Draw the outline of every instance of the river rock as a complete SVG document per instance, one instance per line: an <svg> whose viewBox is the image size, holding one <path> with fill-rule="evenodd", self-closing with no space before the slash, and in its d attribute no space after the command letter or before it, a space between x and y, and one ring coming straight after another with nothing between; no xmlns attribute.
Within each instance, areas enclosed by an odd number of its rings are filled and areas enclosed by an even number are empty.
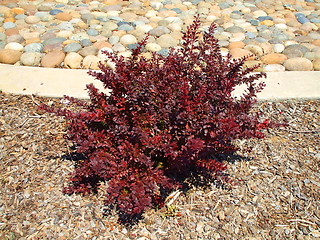
<svg viewBox="0 0 320 240"><path fill-rule="evenodd" d="M288 57L289 58L300 57L304 56L305 53L311 51L308 48L302 45L298 44L291 44L293 45L286 46L283 52L283 54L287 55Z"/></svg>
<svg viewBox="0 0 320 240"><path fill-rule="evenodd" d="M156 52L160 51L162 49L161 46L156 43L147 43L145 47L145 48L147 51Z"/></svg>
<svg viewBox="0 0 320 240"><path fill-rule="evenodd" d="M63 61L65 57L65 53L61 51L57 50L55 50L50 52L43 57L41 61L41 66L51 68L60 67L60 66Z"/></svg>
<svg viewBox="0 0 320 240"><path fill-rule="evenodd" d="M21 64L27 66L39 66L40 64L41 59L42 55L40 52L26 52L21 55L20 60Z"/></svg>
<svg viewBox="0 0 320 240"><path fill-rule="evenodd" d="M254 58L255 58L253 53L247 50L246 50L239 48L233 48L235 49L231 49L229 53L231 54L232 58L236 59L244 57L248 57L247 60L254 60Z"/></svg>
<svg viewBox="0 0 320 240"><path fill-rule="evenodd" d="M285 67L283 65L277 64L270 64L266 65L263 69L263 71L270 72L283 72L285 71Z"/></svg>
<svg viewBox="0 0 320 240"><path fill-rule="evenodd" d="M72 19L72 15L66 12L59 12L59 13L55 15L55 18L62 21L70 21Z"/></svg>
<svg viewBox="0 0 320 240"><path fill-rule="evenodd" d="M89 47L85 47L79 51L79 54L84 57L88 56L89 55L96 55L98 52L98 48L97 48L93 46L87 46Z"/></svg>
<svg viewBox="0 0 320 240"><path fill-rule="evenodd" d="M71 53L68 53L64 60L64 63L65 67L73 69L77 69L81 68L81 65L83 58L80 54L73 52L69 52Z"/></svg>
<svg viewBox="0 0 320 240"><path fill-rule="evenodd" d="M120 39L120 43L126 46L130 44L134 44L138 42L137 38L134 36L130 34L127 34L123 35Z"/></svg>
<svg viewBox="0 0 320 240"><path fill-rule="evenodd" d="M99 69L98 65L101 60L100 58L94 55L90 55L86 56L83 60L83 64L82 62L83 68L88 69L99 70Z"/></svg>
<svg viewBox="0 0 320 240"><path fill-rule="evenodd" d="M22 54L22 52L20 51L9 49L0 49L0 63L9 64L14 64L19 61L20 58Z"/></svg>
<svg viewBox="0 0 320 240"><path fill-rule="evenodd" d="M66 45L63 49L63 51L67 53L68 52L77 52L82 49L82 48L81 44L73 42L74 43L70 43Z"/></svg>
<svg viewBox="0 0 320 240"><path fill-rule="evenodd" d="M316 59L312 61L313 65L313 70L316 71L320 71L320 59Z"/></svg>
<svg viewBox="0 0 320 240"><path fill-rule="evenodd" d="M22 51L24 48L22 44L14 42L12 42L7 44L6 43L5 49L9 49L13 50Z"/></svg>
<svg viewBox="0 0 320 240"><path fill-rule="evenodd" d="M41 20L39 17L35 16L28 16L23 20L28 24L35 24L40 22Z"/></svg>
<svg viewBox="0 0 320 240"><path fill-rule="evenodd" d="M161 36L156 40L156 41L158 45L159 45L163 48L167 48L174 47L178 45L179 41L180 40L176 39L169 34L165 34Z"/></svg>
<svg viewBox="0 0 320 240"><path fill-rule="evenodd" d="M291 71L312 71L313 69L313 65L311 61L309 59L300 57L294 57L296 58L291 58L286 60L283 65L284 66L286 70Z"/></svg>
<svg viewBox="0 0 320 240"><path fill-rule="evenodd" d="M280 53L270 53L272 54L268 54L262 57L261 59L264 64L281 64L289 58L285 55Z"/></svg>

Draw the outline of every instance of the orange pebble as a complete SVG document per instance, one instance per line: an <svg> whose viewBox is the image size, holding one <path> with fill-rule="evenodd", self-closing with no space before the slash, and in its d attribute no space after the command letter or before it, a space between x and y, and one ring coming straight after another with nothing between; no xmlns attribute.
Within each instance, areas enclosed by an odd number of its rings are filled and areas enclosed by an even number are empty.
<svg viewBox="0 0 320 240"><path fill-rule="evenodd" d="M12 7L11 12L17 15L22 14L26 13L24 12L26 11L22 8L16 7L17 8L13 8Z"/></svg>
<svg viewBox="0 0 320 240"><path fill-rule="evenodd" d="M112 46L109 42L103 41L97 41L97 42L93 44L93 46L99 49L106 47L112 48Z"/></svg>
<svg viewBox="0 0 320 240"><path fill-rule="evenodd" d="M10 18L7 18L3 21L6 22L15 22L15 19L12 17L8 17Z"/></svg>
<svg viewBox="0 0 320 240"><path fill-rule="evenodd" d="M26 41L26 45L33 43L39 43L42 41L38 38L34 38L30 39L27 39Z"/></svg>

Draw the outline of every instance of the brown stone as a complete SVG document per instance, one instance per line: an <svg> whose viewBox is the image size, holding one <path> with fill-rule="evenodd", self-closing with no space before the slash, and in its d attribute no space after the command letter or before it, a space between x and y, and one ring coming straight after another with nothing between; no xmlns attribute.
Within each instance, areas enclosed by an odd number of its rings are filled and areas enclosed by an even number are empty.
<svg viewBox="0 0 320 240"><path fill-rule="evenodd" d="M12 17L7 17L9 18L5 18L4 22L15 22L15 19Z"/></svg>
<svg viewBox="0 0 320 240"><path fill-rule="evenodd" d="M316 59L312 61L313 65L314 72L315 71L320 71L320 59Z"/></svg>
<svg viewBox="0 0 320 240"><path fill-rule="evenodd" d="M261 58L262 62L266 64L282 64L286 59L287 61L287 56L283 54L277 53L271 53L266 55Z"/></svg>
<svg viewBox="0 0 320 240"><path fill-rule="evenodd" d="M295 57L297 58L291 58L285 61L283 65L284 66L286 70L291 71L312 71L313 69L313 64L309 59L300 57Z"/></svg>
<svg viewBox="0 0 320 240"><path fill-rule="evenodd" d="M320 39L316 39L318 40L314 40L312 43L313 45L318 46L320 47Z"/></svg>
<svg viewBox="0 0 320 240"><path fill-rule="evenodd" d="M245 43L241 41L234 41L236 42L231 42L228 47L229 49L238 48L243 48L245 45Z"/></svg>
<svg viewBox="0 0 320 240"><path fill-rule="evenodd" d="M100 49L106 47L112 48L112 46L109 42L105 41L98 41L96 42L92 45L98 49Z"/></svg>
<svg viewBox="0 0 320 240"><path fill-rule="evenodd" d="M14 64L19 61L20 58L22 54L22 52L16 50L8 49L0 49L0 63L9 64Z"/></svg>
<svg viewBox="0 0 320 240"><path fill-rule="evenodd" d="M16 28L12 28L5 30L5 32L6 36L19 35L19 30Z"/></svg>
<svg viewBox="0 0 320 240"><path fill-rule="evenodd" d="M17 8L13 8L12 7L11 12L17 15L22 14L26 13L24 12L26 11L22 8L16 7Z"/></svg>
<svg viewBox="0 0 320 240"><path fill-rule="evenodd" d="M41 66L51 68L60 67L60 65L63 61L65 57L65 53L62 51L57 50L50 52L43 57L41 61Z"/></svg>
<svg viewBox="0 0 320 240"><path fill-rule="evenodd" d="M236 59L244 57L248 57L247 60L254 60L255 57L250 51L239 48L233 48L235 49L231 49L230 52L231 56Z"/></svg>
<svg viewBox="0 0 320 240"><path fill-rule="evenodd" d="M69 13L63 12L61 12L55 15L56 19L63 21L69 21L73 18L72 17Z"/></svg>

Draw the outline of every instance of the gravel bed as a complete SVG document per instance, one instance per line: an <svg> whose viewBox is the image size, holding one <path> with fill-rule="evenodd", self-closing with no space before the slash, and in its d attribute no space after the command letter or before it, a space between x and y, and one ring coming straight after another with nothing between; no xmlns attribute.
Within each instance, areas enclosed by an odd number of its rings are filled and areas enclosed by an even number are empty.
<svg viewBox="0 0 320 240"><path fill-rule="evenodd" d="M186 192L175 191L167 200L166 205L163 209L146 211L142 220L130 227L117 224L117 213L103 214L104 191L102 186L97 195L82 196L78 195L63 195L61 189L66 186L69 175L73 170L73 163L63 157L69 150L70 145L63 137L65 130L65 123L63 119L37 110L37 104L48 103L60 106L65 104L62 100L32 96L11 95L0 93L0 100L0 201L0 239L140 239L244 239L248 240L261 239L299 239L303 240L320 239L320 174L319 170L320 150L320 100L294 100L278 102L258 102L253 111L261 111L265 117L278 121L288 120L289 127L270 130L266 133L266 137L261 140L238 141L239 153L244 159L229 162L227 172L234 183L228 188L223 188L213 185L207 188L195 187ZM245 153L248 148L253 150L249 153Z"/></svg>

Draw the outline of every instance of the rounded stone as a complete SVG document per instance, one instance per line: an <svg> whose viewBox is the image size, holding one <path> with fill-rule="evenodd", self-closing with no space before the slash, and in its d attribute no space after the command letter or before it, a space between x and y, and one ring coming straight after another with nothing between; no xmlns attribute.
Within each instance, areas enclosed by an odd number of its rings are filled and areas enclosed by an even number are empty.
<svg viewBox="0 0 320 240"><path fill-rule="evenodd" d="M263 50L260 46L252 45L248 45L244 47L244 49L249 51L253 53L256 57L260 57L264 54Z"/></svg>
<svg viewBox="0 0 320 240"><path fill-rule="evenodd" d="M42 43L44 46L49 45L60 43L62 43L68 39L61 37L54 37L56 38L51 38L47 39Z"/></svg>
<svg viewBox="0 0 320 240"><path fill-rule="evenodd" d="M232 26L227 28L226 29L225 31L227 32L232 33L244 32L244 29L238 26Z"/></svg>
<svg viewBox="0 0 320 240"><path fill-rule="evenodd" d="M35 16L28 16L24 19L27 24L35 24L40 22L41 20L39 17Z"/></svg>
<svg viewBox="0 0 320 240"><path fill-rule="evenodd" d="M123 35L120 39L120 43L126 46L130 44L134 44L138 42L137 38L134 36L130 34L125 34L127 35Z"/></svg>
<svg viewBox="0 0 320 240"><path fill-rule="evenodd" d="M285 67L279 64L270 64L266 65L263 69L264 71L269 72L283 72L285 71Z"/></svg>
<svg viewBox="0 0 320 240"><path fill-rule="evenodd" d="M307 52L311 51L306 47L302 45L298 44L292 44L290 45L285 47L283 54L287 55L289 57L287 58L301 57Z"/></svg>
<svg viewBox="0 0 320 240"><path fill-rule="evenodd" d="M70 22L64 22L60 23L57 27L62 30L74 31L74 28L72 23Z"/></svg>
<svg viewBox="0 0 320 240"><path fill-rule="evenodd" d="M8 43L13 42L22 43L26 40L20 35L10 35L12 36L7 36L6 42Z"/></svg>
<svg viewBox="0 0 320 240"><path fill-rule="evenodd" d="M58 13L62 13L63 11L59 9L53 9L49 11L49 14L52 15L57 15Z"/></svg>
<svg viewBox="0 0 320 240"><path fill-rule="evenodd" d="M64 30L60 31L55 35L58 37L68 38L74 33L72 31Z"/></svg>
<svg viewBox="0 0 320 240"><path fill-rule="evenodd" d="M83 58L80 54L73 52L71 52L67 54L64 60L64 66L68 68L74 69L78 69L81 68L81 65Z"/></svg>
<svg viewBox="0 0 320 240"><path fill-rule="evenodd" d="M17 15L24 14L25 12L25 10L24 9L19 7L14 7L16 8L12 8L11 11L13 13Z"/></svg>
<svg viewBox="0 0 320 240"><path fill-rule="evenodd" d="M247 60L254 60L254 58L253 53L247 50L246 50L239 48L233 48L235 49L231 49L229 53L231 54L232 58L236 59L240 58L247 57Z"/></svg>
<svg viewBox="0 0 320 240"><path fill-rule="evenodd" d="M70 21L72 19L72 15L68 13L64 12L60 12L56 14L55 17L57 19L63 21Z"/></svg>
<svg viewBox="0 0 320 240"><path fill-rule="evenodd" d="M162 49L161 46L155 43L147 43L145 47L145 48L147 51L156 52L160 51Z"/></svg>
<svg viewBox="0 0 320 240"><path fill-rule="evenodd" d="M98 53L98 57L103 60L109 59L108 58L106 54L103 52L107 52L112 53L113 51L114 50L108 47L104 47L104 48L99 49Z"/></svg>
<svg viewBox="0 0 320 240"><path fill-rule="evenodd" d="M99 35L99 31L95 30L97 29L90 28L87 30L87 34L90 36L95 36Z"/></svg>
<svg viewBox="0 0 320 240"><path fill-rule="evenodd" d="M18 51L23 51L24 48L22 44L14 42L12 42L7 44L6 43L5 49L17 50Z"/></svg>
<svg viewBox="0 0 320 240"><path fill-rule="evenodd" d="M179 44L179 40L177 39L176 39L169 34L165 34L161 36L156 40L156 41L158 45L159 45L163 48L168 48L175 47Z"/></svg>
<svg viewBox="0 0 320 240"><path fill-rule="evenodd" d="M2 25L4 29L9 29L17 27L15 26L17 25L13 22L4 22L6 23L2 23L4 24Z"/></svg>
<svg viewBox="0 0 320 240"><path fill-rule="evenodd" d="M108 39L110 44L115 44L119 42L120 38L119 36L112 36Z"/></svg>
<svg viewBox="0 0 320 240"><path fill-rule="evenodd" d="M320 59L316 59L312 61L313 65L313 70L316 71L320 71Z"/></svg>
<svg viewBox="0 0 320 240"><path fill-rule="evenodd" d="M250 68L258 66L255 70L254 68L254 72L259 72L263 71L261 66L262 64L262 62L261 61L253 60L247 60L246 62L245 60L243 67L246 68Z"/></svg>
<svg viewBox="0 0 320 240"><path fill-rule="evenodd" d="M45 55L41 60L41 66L51 68L60 67L65 57L65 53L61 51L57 50L54 50Z"/></svg>
<svg viewBox="0 0 320 240"><path fill-rule="evenodd" d="M79 51L79 54L84 57L88 56L89 55L96 55L98 52L98 48L97 48L93 46L87 46L89 47L85 47Z"/></svg>
<svg viewBox="0 0 320 240"><path fill-rule="evenodd" d="M84 32L79 32L81 33L76 33L69 37L70 40L79 41L83 40L84 39L89 39L89 35L88 34Z"/></svg>
<svg viewBox="0 0 320 240"><path fill-rule="evenodd" d="M80 41L80 44L85 47L91 46L92 45L92 41L89 39L84 39Z"/></svg>
<svg viewBox="0 0 320 240"><path fill-rule="evenodd" d="M6 36L19 35L19 30L16 28L10 28L5 30L5 34Z"/></svg>
<svg viewBox="0 0 320 240"><path fill-rule="evenodd" d="M82 49L82 48L81 44L73 42L74 43L70 43L68 44L64 47L63 51L67 53L68 52L77 52Z"/></svg>
<svg viewBox="0 0 320 240"><path fill-rule="evenodd" d="M282 53L284 51L285 47L283 44L275 44L273 47L275 53Z"/></svg>
<svg viewBox="0 0 320 240"><path fill-rule="evenodd" d="M89 55L85 57L84 58L82 63L83 67L83 68L88 69L99 70L99 66L98 68L99 63L101 60L100 58L94 55Z"/></svg>
<svg viewBox="0 0 320 240"><path fill-rule="evenodd" d="M279 53L271 53L266 55L261 58L262 62L266 64L281 64L285 62L288 58L286 55Z"/></svg>
<svg viewBox="0 0 320 240"><path fill-rule="evenodd" d="M291 71L312 71L313 69L313 65L311 61L309 59L300 57L294 57L296 58L291 58L286 60L283 64L286 70Z"/></svg>
<svg viewBox="0 0 320 240"><path fill-rule="evenodd" d="M158 36L158 37L163 35L166 34L170 33L170 31L167 27L163 26L158 26L158 27L151 29L148 33L152 36Z"/></svg>
<svg viewBox="0 0 320 240"><path fill-rule="evenodd" d="M43 50L43 45L40 43L31 43L29 44L24 47L24 51L27 52L42 52Z"/></svg>
<svg viewBox="0 0 320 240"><path fill-rule="evenodd" d="M0 63L9 64L14 64L19 61L22 54L22 52L20 51L9 49L0 49Z"/></svg>
<svg viewBox="0 0 320 240"><path fill-rule="evenodd" d="M237 41L235 42L230 42L228 46L229 49L238 48L244 48L245 47L245 43L241 41Z"/></svg>
<svg viewBox="0 0 320 240"><path fill-rule="evenodd" d="M21 55L20 60L21 64L27 66L39 66L42 56L43 55L39 52L26 52Z"/></svg>

